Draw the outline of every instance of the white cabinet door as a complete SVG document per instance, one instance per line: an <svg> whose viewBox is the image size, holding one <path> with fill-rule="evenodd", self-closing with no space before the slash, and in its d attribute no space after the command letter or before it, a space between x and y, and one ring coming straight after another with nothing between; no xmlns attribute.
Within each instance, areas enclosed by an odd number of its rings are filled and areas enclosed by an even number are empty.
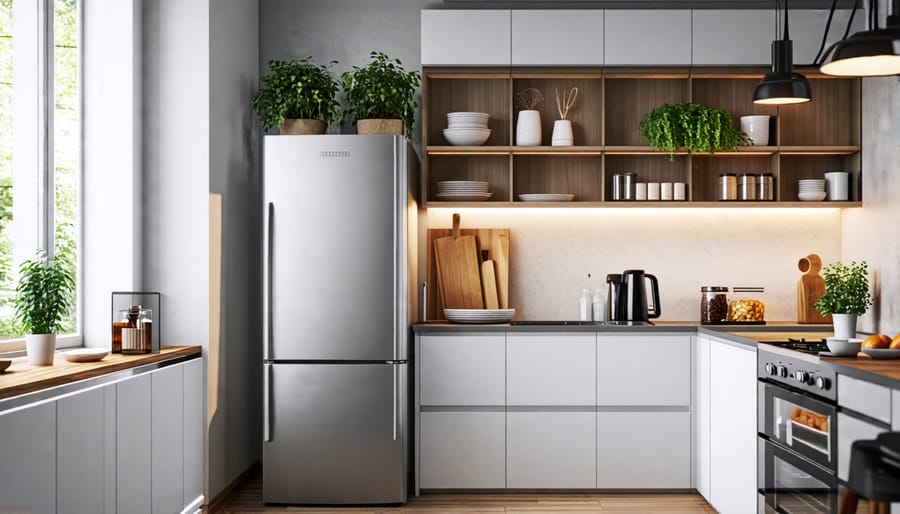
<svg viewBox="0 0 900 514"><path fill-rule="evenodd" d="M151 513L151 374L143 374L116 384L116 512L138 514Z"/></svg>
<svg viewBox="0 0 900 514"><path fill-rule="evenodd" d="M484 65L509 66L511 56L511 26L509 10L421 10L421 65Z"/></svg>
<svg viewBox="0 0 900 514"><path fill-rule="evenodd" d="M806 65L811 65L819 49L828 15L828 10L792 10L790 20L790 36L793 43L793 61L795 66ZM836 10L826 41L823 54L831 44L842 39L852 10ZM852 34L865 29L866 14L861 8L854 17L850 32Z"/></svg>
<svg viewBox="0 0 900 514"><path fill-rule="evenodd" d="M507 336L507 406L594 406L596 402L596 336L592 334L534 334L512 333Z"/></svg>
<svg viewBox="0 0 900 514"><path fill-rule="evenodd" d="M693 24L692 51L692 64L696 66L717 65L750 65L769 66L771 61L771 43L775 34L775 17L774 10L726 10L698 9L692 11Z"/></svg>
<svg viewBox="0 0 900 514"><path fill-rule="evenodd" d="M596 488L595 444L596 442L595 412L507 412L507 488Z"/></svg>
<svg viewBox="0 0 900 514"><path fill-rule="evenodd" d="M512 30L512 65L535 65L558 66L574 65L603 66L603 10L573 10L513 10L511 16Z"/></svg>
<svg viewBox="0 0 900 514"><path fill-rule="evenodd" d="M691 64L691 10L606 10L604 16L604 31L605 35L604 54L604 66L653 65L669 65L686 66Z"/></svg>
<svg viewBox="0 0 900 514"><path fill-rule="evenodd" d="M710 479L711 503L719 512L736 513L755 513L757 494L757 384L756 353L753 348L740 348L713 339L710 348Z"/></svg>
<svg viewBox="0 0 900 514"><path fill-rule="evenodd" d="M597 403L601 406L689 406L691 399L691 348L689 335L665 336L645 336L599 335L597 349Z"/></svg>
<svg viewBox="0 0 900 514"><path fill-rule="evenodd" d="M838 405L873 418L886 424L891 424L891 388L839 373L837 377Z"/></svg>
<svg viewBox="0 0 900 514"><path fill-rule="evenodd" d="M114 414L106 412L105 390L116 388L111 385L104 388L97 388L62 398L57 401L57 450L56 461L57 483L57 504L62 512L92 514L105 512L106 453L114 450L113 442L115 438L115 432L107 432L107 417Z"/></svg>
<svg viewBox="0 0 900 514"><path fill-rule="evenodd" d="M418 355L419 367L420 404L431 406L502 406L505 402L505 335L491 335L421 336Z"/></svg>
<svg viewBox="0 0 900 514"><path fill-rule="evenodd" d="M505 412L422 412L420 419L419 487L425 489L449 489L454 488L473 489L488 488L493 489L506 487L505 464Z"/></svg>
<svg viewBox="0 0 900 514"><path fill-rule="evenodd" d="M183 509L183 432L184 428L183 407L183 365L173 365L151 372L151 390L152 512L159 514L179 512Z"/></svg>
<svg viewBox="0 0 900 514"><path fill-rule="evenodd" d="M694 433L695 441L695 486L697 490L707 501L711 501L710 488L710 413L710 339L703 337L695 337L695 379L694 414L695 429Z"/></svg>
<svg viewBox="0 0 900 514"><path fill-rule="evenodd" d="M838 442L837 455L838 478L845 481L847 480L849 472L852 443L857 440L871 440L876 438L878 434L886 431L885 429L853 416L848 415L843 412L838 412Z"/></svg>
<svg viewBox="0 0 900 514"><path fill-rule="evenodd" d="M183 364L184 381L183 402L183 471L184 479L182 504L186 507L202 495L202 463L203 441L203 424L205 417L203 409L202 359L194 359Z"/></svg>
<svg viewBox="0 0 900 514"><path fill-rule="evenodd" d="M691 418L689 412L602 412L597 413L597 488L604 489L669 488L686 489L691 487Z"/></svg>
<svg viewBox="0 0 900 514"><path fill-rule="evenodd" d="M0 415L0 487L0 512L26 512L40 514L56 512L56 402L49 402Z"/></svg>

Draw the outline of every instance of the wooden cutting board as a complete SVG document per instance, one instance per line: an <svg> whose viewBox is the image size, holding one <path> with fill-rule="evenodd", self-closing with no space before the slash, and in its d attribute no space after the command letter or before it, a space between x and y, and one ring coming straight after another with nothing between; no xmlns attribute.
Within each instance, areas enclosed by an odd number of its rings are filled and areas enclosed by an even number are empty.
<svg viewBox="0 0 900 514"><path fill-rule="evenodd" d="M487 250L487 259L494 260L495 279L497 283L499 308L508 308L509 286L509 244L510 230L506 228L489 228L487 229L460 229L460 236L474 236L479 257L482 251ZM428 229L427 244L427 310L426 315L428 320L440 320L445 319L443 312L444 305L441 300L438 282L439 277L437 270L433 241L445 237L452 236L452 229ZM505 257L501 260L501 248Z"/></svg>
<svg viewBox="0 0 900 514"><path fill-rule="evenodd" d="M482 272L482 286L484 297L484 304L486 309L499 309L498 296L498 292L495 278L494 261L489 259L483 261L481 266Z"/></svg>
<svg viewBox="0 0 900 514"><path fill-rule="evenodd" d="M798 324L832 324L832 315L822 316L818 310L812 306L825 291L825 280L818 274L822 267L821 258L816 254L811 254L799 260L798 267L800 271L805 272L798 282Z"/></svg>
<svg viewBox="0 0 900 514"><path fill-rule="evenodd" d="M459 214L454 214L451 235L433 240L434 253L437 272L437 281L442 305L447 308L462 309L484 309L481 282L479 255L476 244L475 236L469 235L461 235L459 230L460 218Z"/></svg>

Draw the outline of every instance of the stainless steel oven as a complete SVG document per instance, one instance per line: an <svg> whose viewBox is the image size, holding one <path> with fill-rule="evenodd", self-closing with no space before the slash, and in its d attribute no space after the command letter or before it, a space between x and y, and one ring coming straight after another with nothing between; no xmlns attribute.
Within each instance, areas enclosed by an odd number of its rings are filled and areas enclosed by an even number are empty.
<svg viewBox="0 0 900 514"><path fill-rule="evenodd" d="M808 514L829 514L837 511L839 494L837 474L837 418L835 373L830 367L821 363L817 358L818 346L805 343L798 345L786 342L782 344L760 344L758 348L758 471L759 513Z"/></svg>

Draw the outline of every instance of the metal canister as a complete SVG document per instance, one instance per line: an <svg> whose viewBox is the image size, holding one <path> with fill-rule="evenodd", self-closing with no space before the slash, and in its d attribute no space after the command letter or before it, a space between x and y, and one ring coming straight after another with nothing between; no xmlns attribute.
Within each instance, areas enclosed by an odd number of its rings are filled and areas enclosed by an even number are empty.
<svg viewBox="0 0 900 514"><path fill-rule="evenodd" d="M736 200L737 198L737 176L732 173L722 173L719 177L718 199L727 201Z"/></svg>
<svg viewBox="0 0 900 514"><path fill-rule="evenodd" d="M622 174L613 174L613 200L635 200L635 185L636 173L624 173Z"/></svg>
<svg viewBox="0 0 900 514"><path fill-rule="evenodd" d="M757 200L766 201L770 201L774 200L774 176L770 173L764 173L757 176Z"/></svg>
<svg viewBox="0 0 900 514"><path fill-rule="evenodd" d="M757 177L755 174L747 173L742 173L739 178L739 196L740 200L757 200Z"/></svg>
<svg viewBox="0 0 900 514"><path fill-rule="evenodd" d="M613 174L613 200L623 200L623 188L624 176L621 174Z"/></svg>

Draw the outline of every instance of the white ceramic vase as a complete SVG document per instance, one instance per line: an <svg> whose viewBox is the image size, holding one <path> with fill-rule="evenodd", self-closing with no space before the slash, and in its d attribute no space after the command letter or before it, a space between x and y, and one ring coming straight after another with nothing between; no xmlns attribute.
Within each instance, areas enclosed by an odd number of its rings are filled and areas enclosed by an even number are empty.
<svg viewBox="0 0 900 514"><path fill-rule="evenodd" d="M25 334L27 359L29 365L37 366L52 365L54 360L56 341L56 334Z"/></svg>
<svg viewBox="0 0 900 514"><path fill-rule="evenodd" d="M856 337L856 333L857 315L853 314L832 314L834 329L834 336L837 338L845 338L847 339Z"/></svg>
<svg viewBox="0 0 900 514"><path fill-rule="evenodd" d="M751 139L754 146L764 146L768 145L769 139L769 132L770 116L766 115L752 115L750 116L744 116L740 118L741 130L747 134Z"/></svg>
<svg viewBox="0 0 900 514"><path fill-rule="evenodd" d="M573 146L574 141L572 123L570 120L556 120L554 123L551 145L554 146Z"/></svg>
<svg viewBox="0 0 900 514"><path fill-rule="evenodd" d="M541 130L541 121L540 112L536 110L523 110L519 112L516 129L516 145L521 146L540 146L542 137Z"/></svg>

